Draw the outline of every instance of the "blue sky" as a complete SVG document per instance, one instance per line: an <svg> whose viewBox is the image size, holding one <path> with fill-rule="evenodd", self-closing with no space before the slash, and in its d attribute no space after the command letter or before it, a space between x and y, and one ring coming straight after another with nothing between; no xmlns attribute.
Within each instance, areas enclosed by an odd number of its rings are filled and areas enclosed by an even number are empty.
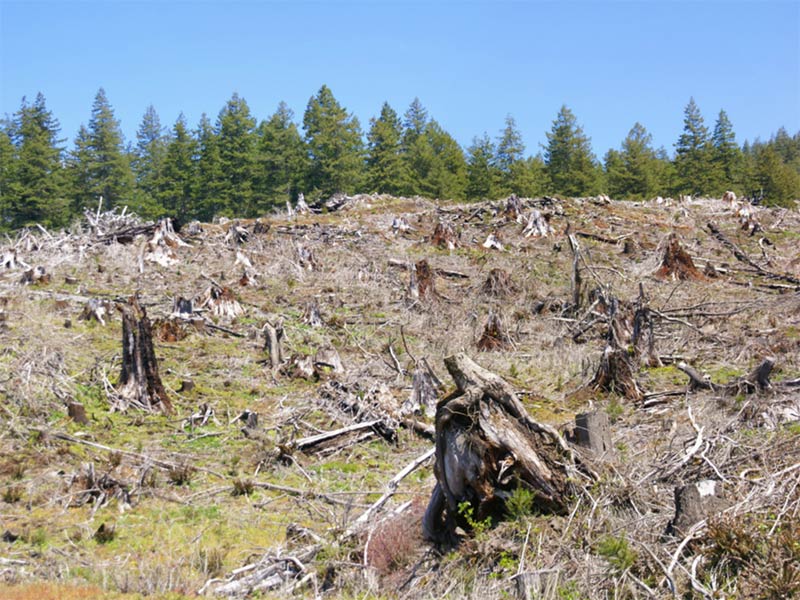
<svg viewBox="0 0 800 600"><path fill-rule="evenodd" d="M234 91L245 98L256 118L267 119L282 99L291 106L299 123L309 98L325 83L365 128L387 100L401 115L416 95L439 122L465 146L485 131L496 137L508 113L515 117L530 155L537 153L562 103L570 107L591 139L598 157L619 144L636 120L652 132L655 144L671 152L682 129L683 109L693 95L710 128L722 107L728 112L739 140L768 137L783 125L792 133L800 130L800 1L611 2L365 1L290 2L248 1L204 2L181 0L19 2L0 0L0 114L16 112L23 96L33 97L41 90L71 143L80 124L88 122L92 101L99 87L104 87L128 140L135 140L135 133L147 106L153 104L165 125L171 126L182 110L193 128L204 111L214 118Z"/></svg>

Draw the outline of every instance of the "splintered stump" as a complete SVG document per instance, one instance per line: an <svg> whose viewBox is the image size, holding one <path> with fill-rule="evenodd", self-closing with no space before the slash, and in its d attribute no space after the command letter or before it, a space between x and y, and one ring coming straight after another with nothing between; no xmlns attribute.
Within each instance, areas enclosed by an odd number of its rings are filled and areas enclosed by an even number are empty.
<svg viewBox="0 0 800 600"><path fill-rule="evenodd" d="M523 487L534 493L534 504L541 510L564 513L573 490L570 482L579 467L576 456L558 432L550 426L538 423L530 418L510 385L497 375L479 366L463 353L445 358L445 364L457 387L456 391L438 403L435 421L436 460L434 471L437 480L423 520L423 531L426 538L436 542L453 541L456 526L469 530L466 514L471 522L501 517L505 509L505 500L516 487ZM466 511L463 503L467 503L472 511Z"/></svg>
<svg viewBox="0 0 800 600"><path fill-rule="evenodd" d="M131 407L152 411L159 410L172 414L173 409L160 378L152 340L152 326L144 308L140 306L137 297L133 295L127 304L117 306L122 314L122 369L112 403L112 410L124 411Z"/></svg>
<svg viewBox="0 0 800 600"><path fill-rule="evenodd" d="M482 334L477 343L478 350L487 351L509 349L512 345L510 337L506 331L499 316L491 310L490 312Z"/></svg>
<svg viewBox="0 0 800 600"><path fill-rule="evenodd" d="M701 280L705 278L696 267L691 257L684 249L675 233L669 234L660 267L655 273L655 277L664 280Z"/></svg>
<svg viewBox="0 0 800 600"><path fill-rule="evenodd" d="M410 270L409 287L409 295L412 300L435 300L437 296L434 273L429 264L424 258L411 266Z"/></svg>
<svg viewBox="0 0 800 600"><path fill-rule="evenodd" d="M604 350L599 367L593 379L589 385L593 390L619 394L630 400L637 402L641 401L644 396L635 379L635 368L631 357L626 349L617 347L609 343Z"/></svg>
<svg viewBox="0 0 800 600"><path fill-rule="evenodd" d="M440 248L445 248L449 250L455 249L457 245L457 237L452 225L446 222L441 221L436 224L432 239L432 243Z"/></svg>
<svg viewBox="0 0 800 600"><path fill-rule="evenodd" d="M517 293L518 289L508 272L499 268L494 268L489 271L488 276L482 286L483 293L489 296L502 298L511 296Z"/></svg>

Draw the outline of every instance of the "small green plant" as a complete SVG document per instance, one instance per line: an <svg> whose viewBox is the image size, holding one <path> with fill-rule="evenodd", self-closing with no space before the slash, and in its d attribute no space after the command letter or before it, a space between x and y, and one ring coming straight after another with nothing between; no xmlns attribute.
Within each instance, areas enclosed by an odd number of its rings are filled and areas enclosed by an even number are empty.
<svg viewBox="0 0 800 600"><path fill-rule="evenodd" d="M621 417L624 412L624 408L619 401L618 397L614 395L610 399L606 409L610 422L614 423Z"/></svg>
<svg viewBox="0 0 800 600"><path fill-rule="evenodd" d="M631 548L627 540L623 536L615 537L610 535L601 539L597 547L597 554L606 559L613 568L619 572L623 572L631 568L635 563L638 557L636 552Z"/></svg>
<svg viewBox="0 0 800 600"><path fill-rule="evenodd" d="M525 487L520 486L513 490L506 502L506 511L511 519L520 519L530 515L533 511L534 501L535 497L533 492Z"/></svg>
<svg viewBox="0 0 800 600"><path fill-rule="evenodd" d="M578 589L577 585L574 581L570 581L558 587L556 593L559 600L581 600L582 597Z"/></svg>
<svg viewBox="0 0 800 600"><path fill-rule="evenodd" d="M485 533L491 526L491 517L487 517L482 520L478 520L475 516L473 507L469 501L463 501L458 506L458 512L464 519L476 537L478 537Z"/></svg>

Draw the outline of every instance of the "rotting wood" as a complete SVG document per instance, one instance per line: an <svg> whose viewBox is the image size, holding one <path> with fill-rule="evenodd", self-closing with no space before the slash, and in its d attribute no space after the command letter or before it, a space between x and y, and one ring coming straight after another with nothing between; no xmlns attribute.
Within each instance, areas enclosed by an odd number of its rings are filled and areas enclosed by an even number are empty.
<svg viewBox="0 0 800 600"><path fill-rule="evenodd" d="M458 390L438 403L436 418L436 460L434 471L437 481L423 519L423 533L427 539L438 542L452 541L456 525L469 530L461 504L466 502L472 507L472 519L478 521L503 515L504 500L513 489L521 485L529 489L536 495L534 501L538 509L560 513L566 510L576 477L587 473L565 441L554 428L531 419L510 385L497 375L477 365L464 353L445 358L445 364Z"/></svg>
<svg viewBox="0 0 800 600"><path fill-rule="evenodd" d="M132 296L126 304L116 305L122 315L122 365L119 380L111 398L112 410L124 411L131 407L152 411L157 410L172 414L173 408L160 378L152 337L152 326L144 308L140 305L136 296Z"/></svg>

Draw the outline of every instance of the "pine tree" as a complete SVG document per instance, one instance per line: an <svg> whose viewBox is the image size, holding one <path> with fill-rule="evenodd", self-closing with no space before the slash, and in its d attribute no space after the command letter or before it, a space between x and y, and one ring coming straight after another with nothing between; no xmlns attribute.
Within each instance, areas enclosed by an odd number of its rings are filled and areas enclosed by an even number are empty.
<svg viewBox="0 0 800 600"><path fill-rule="evenodd" d="M591 147L590 140L577 123L575 116L566 105L562 107L553 123L551 131L547 133L548 142L544 157L550 184L555 193L571 196L582 196L599 192L599 172Z"/></svg>
<svg viewBox="0 0 800 600"><path fill-rule="evenodd" d="M608 193L616 198L642 200L657 195L661 186L659 179L659 167L656 153L652 148L652 137L642 125L636 122L623 142L620 151L611 150L606 154L605 166L606 180Z"/></svg>
<svg viewBox="0 0 800 600"><path fill-rule="evenodd" d="M675 165L678 177L678 192L693 195L705 194L711 193L713 175L711 161L711 147L708 131L696 102L691 98L684 112L684 129L676 145Z"/></svg>
<svg viewBox="0 0 800 600"><path fill-rule="evenodd" d="M368 184L370 190L396 195L401 195L409 188L409 177L406 162L403 157L402 138L403 134L399 117L389 104L385 102L382 107L380 117L371 119L371 126L367 136L368 144L367 166Z"/></svg>
<svg viewBox="0 0 800 600"><path fill-rule="evenodd" d="M74 204L76 208L96 203L99 197L103 197L105 209L126 204L130 199L133 186L133 177L129 160L124 150L122 132L103 88L99 89L93 104L88 129L84 129L76 142L76 148L72 156L73 168L79 175L74 181L78 186L74 191ZM75 164L79 159L83 164Z"/></svg>
<svg viewBox="0 0 800 600"><path fill-rule="evenodd" d="M427 111L422 104L417 96L415 97L404 115L403 122L403 144L406 151L410 147L417 138L422 135L429 121L429 116Z"/></svg>
<svg viewBox="0 0 800 600"><path fill-rule="evenodd" d="M505 121L506 126L498 140L496 160L496 166L500 175L500 185L499 192L503 195L508 195L512 193L520 194L525 182L526 170L523 163L525 147L520 133L517 128L514 118L509 115Z"/></svg>
<svg viewBox="0 0 800 600"><path fill-rule="evenodd" d="M61 225L66 221L68 210L65 185L66 181L62 163L64 149L60 145L64 140L59 139L60 125L47 108L44 96L40 92L31 105L23 98L21 107L15 115L11 130L11 141L15 147L16 163L13 176L8 187L7 212L12 228L29 223L40 222L50 225Z"/></svg>
<svg viewBox="0 0 800 600"><path fill-rule="evenodd" d="M484 133L482 137L473 138L472 144L467 150L467 178L466 197L471 200L478 200L494 198L496 194L497 184L499 174L495 164L495 147L488 134Z"/></svg>
<svg viewBox="0 0 800 600"><path fill-rule="evenodd" d="M0 231L10 228L12 224L11 204L12 200L11 190L15 177L15 173L17 165L16 150L10 136L11 125L4 120L0 120Z"/></svg>
<svg viewBox="0 0 800 600"><path fill-rule="evenodd" d="M424 147L423 154L427 159L427 167L423 178L420 182L422 194L430 198L451 199L460 200L465 198L467 179L467 166L463 150L460 146L435 120L431 120L426 127L422 135L414 144L419 144L420 140L424 140Z"/></svg>
<svg viewBox="0 0 800 600"><path fill-rule="evenodd" d="M285 103L281 102L276 111L268 121L261 123L258 130L257 178L258 211L263 212L296 198L307 177L308 163L307 149L295 123L293 113Z"/></svg>
<svg viewBox="0 0 800 600"><path fill-rule="evenodd" d="M736 142L732 125L725 111L721 110L718 116L711 139L712 145L712 154L711 158L714 181L713 190L715 194L721 194L730 189L742 194L741 179L742 162L743 158L741 150Z"/></svg>
<svg viewBox="0 0 800 600"><path fill-rule="evenodd" d="M217 143L223 176L220 192L221 201L228 216L250 217L255 215L254 192L256 157L256 120L251 116L249 107L244 99L234 93L220 113L217 122Z"/></svg>
<svg viewBox="0 0 800 600"><path fill-rule="evenodd" d="M323 85L315 96L309 100L303 119L303 124L311 161L309 175L309 187L321 196L328 196L336 192L349 193L356 192L363 181L364 169L364 147L360 125L357 118L349 114L338 102L329 88Z"/></svg>
<svg viewBox="0 0 800 600"><path fill-rule="evenodd" d="M195 156L197 152L197 143L189 131L185 117L181 112L173 127L171 137L167 146L161 173L161 181L158 192L158 196L161 206L170 214L184 220L198 218L200 212L194 196L195 168Z"/></svg>
<svg viewBox="0 0 800 600"><path fill-rule="evenodd" d="M529 157L511 169L518 172L512 173L512 180L519 196L526 197L537 197L543 195L550 186L546 165L540 153L535 156Z"/></svg>
<svg viewBox="0 0 800 600"><path fill-rule="evenodd" d="M793 201L800 198L800 173L789 165L784 163L780 154L773 144L768 144L757 149L755 173L756 180L764 196L764 202L769 205L790 207Z"/></svg>
<svg viewBox="0 0 800 600"><path fill-rule="evenodd" d="M224 179L217 135L207 115L203 113L197 130L198 152L195 186L196 210L200 220L208 221L223 211L222 190L224 183Z"/></svg>
<svg viewBox="0 0 800 600"><path fill-rule="evenodd" d="M159 188L162 184L162 173L169 140L161 124L160 119L154 107L151 105L147 108L137 132L137 144L132 155L131 166L135 177L136 189L130 207L142 216L151 217L157 216L163 210L159 203Z"/></svg>

